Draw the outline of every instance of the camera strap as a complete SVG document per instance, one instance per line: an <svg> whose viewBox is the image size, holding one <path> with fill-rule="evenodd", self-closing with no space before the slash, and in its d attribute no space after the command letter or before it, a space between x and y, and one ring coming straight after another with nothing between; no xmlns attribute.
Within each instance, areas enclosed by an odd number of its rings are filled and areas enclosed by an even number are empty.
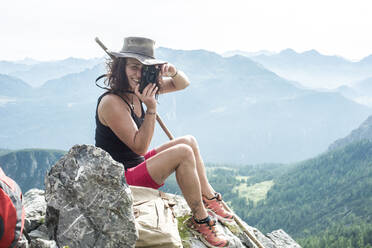
<svg viewBox="0 0 372 248"><path fill-rule="evenodd" d="M106 87L104 87L98 84L98 81L105 77L107 77L107 74L103 74L96 78L95 82L96 86L97 86L102 89L105 89L111 91L111 89ZM123 92L127 93L134 94L136 93L134 91L127 90Z"/></svg>
<svg viewBox="0 0 372 248"><path fill-rule="evenodd" d="M106 75L108 74L102 74L102 75L97 78L96 78L95 82L96 86L102 89L111 90L109 88L105 87L102 86L98 84L98 81L103 78L108 76Z"/></svg>

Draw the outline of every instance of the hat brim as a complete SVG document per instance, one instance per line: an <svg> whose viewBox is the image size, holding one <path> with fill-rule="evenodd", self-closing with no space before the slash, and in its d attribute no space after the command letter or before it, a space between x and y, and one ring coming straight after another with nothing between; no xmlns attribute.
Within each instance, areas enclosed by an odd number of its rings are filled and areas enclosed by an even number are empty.
<svg viewBox="0 0 372 248"><path fill-rule="evenodd" d="M146 56L134 53L122 52L117 52L109 51L109 53L117 58L132 58L136 59L140 62L145 65L153 65L164 64L168 62L156 59Z"/></svg>

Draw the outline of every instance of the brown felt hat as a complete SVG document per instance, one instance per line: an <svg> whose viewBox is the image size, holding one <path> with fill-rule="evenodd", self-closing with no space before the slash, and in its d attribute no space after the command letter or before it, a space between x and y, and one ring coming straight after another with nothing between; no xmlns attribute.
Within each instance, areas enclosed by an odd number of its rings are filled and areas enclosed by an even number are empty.
<svg viewBox="0 0 372 248"><path fill-rule="evenodd" d="M155 41L152 40L147 38L139 37L127 37L125 38L124 39L124 44L122 49L118 52L109 51L109 53L118 58L132 58L136 59L145 65L150 65L163 64L167 62L155 59L154 52Z"/></svg>

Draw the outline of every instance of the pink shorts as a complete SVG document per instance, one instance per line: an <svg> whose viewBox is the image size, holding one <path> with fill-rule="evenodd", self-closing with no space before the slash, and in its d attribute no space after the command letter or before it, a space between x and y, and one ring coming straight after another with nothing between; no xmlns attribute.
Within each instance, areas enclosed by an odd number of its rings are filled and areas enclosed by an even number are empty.
<svg viewBox="0 0 372 248"><path fill-rule="evenodd" d="M146 160L151 157L155 155L156 155L156 150L154 149L145 154L145 161L134 167L130 168L126 171L125 172L125 177L128 185L147 187L157 189L164 185L164 184L159 185L153 180L148 172L146 164Z"/></svg>

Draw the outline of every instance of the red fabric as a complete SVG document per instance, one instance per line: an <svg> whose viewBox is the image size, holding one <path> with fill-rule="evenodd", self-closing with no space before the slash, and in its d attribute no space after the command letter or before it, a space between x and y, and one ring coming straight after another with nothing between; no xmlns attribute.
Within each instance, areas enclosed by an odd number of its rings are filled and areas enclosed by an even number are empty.
<svg viewBox="0 0 372 248"><path fill-rule="evenodd" d="M21 191L19 187L11 178L7 177L0 167L0 180L2 183L4 190L0 188L0 204L1 206L0 211L0 215L3 221L4 225L4 232L1 238L0 243L0 248L6 247L7 248L13 243L14 246L14 240L16 236L18 242L21 238L24 226L25 212L22 203L22 195ZM10 198L8 194L12 194L10 195L20 198L13 202L14 198ZM17 222L21 221L21 228L19 231L19 225L17 228ZM18 208L22 207L21 216L19 216L20 212ZM18 217L17 214L17 209L18 211ZM8 186L9 188L5 187Z"/></svg>
<svg viewBox="0 0 372 248"><path fill-rule="evenodd" d="M145 160L146 160L157 154L156 150L154 149L151 150L144 155Z"/></svg>
<svg viewBox="0 0 372 248"><path fill-rule="evenodd" d="M1 206L0 211L0 215L3 220L4 224L4 232L3 236L0 241L0 248L6 248L10 247L11 243L13 242L15 233L14 232L17 221L17 217L16 210L12 202L12 201L6 193L1 189L0 190L0 202Z"/></svg>
<svg viewBox="0 0 372 248"><path fill-rule="evenodd" d="M131 168L128 169L125 173L126 180L129 185L147 187L157 189L164 185L164 184L159 185L152 179L147 169L146 160L145 161L141 163L135 167ZM155 155L156 155L156 150L154 149L145 154L145 159L147 159Z"/></svg>

